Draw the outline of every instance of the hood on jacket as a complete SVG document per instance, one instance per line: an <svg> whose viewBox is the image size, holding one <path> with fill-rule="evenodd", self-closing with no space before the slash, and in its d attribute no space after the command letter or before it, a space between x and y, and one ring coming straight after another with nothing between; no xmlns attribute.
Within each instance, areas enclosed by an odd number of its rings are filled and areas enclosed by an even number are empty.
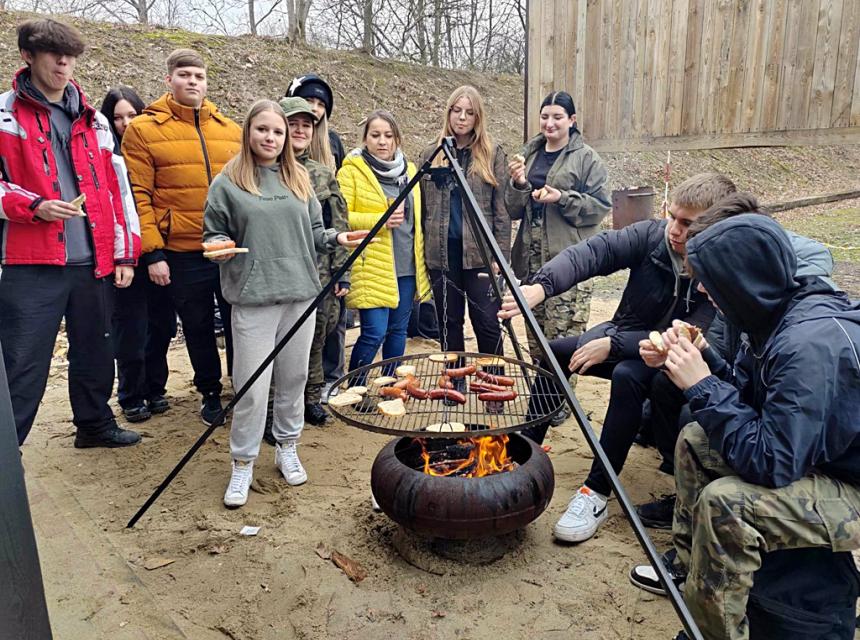
<svg viewBox="0 0 860 640"><path fill-rule="evenodd" d="M742 214L720 222L707 229L687 242L687 259L693 270L695 278L701 282L714 302L730 322L752 336L767 336L775 328L791 299L800 286L795 277L797 261L791 242L780 225L768 217L757 214Z"/></svg>

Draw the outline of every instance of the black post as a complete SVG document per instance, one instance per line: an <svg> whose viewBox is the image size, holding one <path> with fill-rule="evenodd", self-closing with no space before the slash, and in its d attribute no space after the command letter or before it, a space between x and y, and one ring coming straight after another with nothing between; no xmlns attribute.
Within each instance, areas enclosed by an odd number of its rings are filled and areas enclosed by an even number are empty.
<svg viewBox="0 0 860 640"><path fill-rule="evenodd" d="M534 336L577 422L591 449L603 468L623 511L627 517L640 544L658 575L686 631L693 640L703 640L696 624L662 562L658 553L639 518L617 475L614 471L594 432L586 415L579 404L561 367L553 353L531 310L526 303L515 277L494 238L456 158L454 140L446 137L442 142L442 148L451 166L462 193L468 202L467 211L471 209L474 214L472 217L500 270L523 316L527 326Z"/></svg>
<svg viewBox="0 0 860 640"><path fill-rule="evenodd" d="M0 347L0 637L24 640L50 640L52 636L42 580L41 571L26 490L4 362Z"/></svg>

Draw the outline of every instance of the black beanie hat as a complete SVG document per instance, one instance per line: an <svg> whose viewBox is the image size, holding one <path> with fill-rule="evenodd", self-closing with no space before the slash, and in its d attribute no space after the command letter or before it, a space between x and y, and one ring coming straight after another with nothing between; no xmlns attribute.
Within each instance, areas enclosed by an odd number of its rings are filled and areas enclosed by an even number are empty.
<svg viewBox="0 0 860 640"><path fill-rule="evenodd" d="M323 102L326 111L326 115L330 120L333 107L333 93L330 87L322 78L315 74L306 74L293 78L286 93L286 97L316 98Z"/></svg>

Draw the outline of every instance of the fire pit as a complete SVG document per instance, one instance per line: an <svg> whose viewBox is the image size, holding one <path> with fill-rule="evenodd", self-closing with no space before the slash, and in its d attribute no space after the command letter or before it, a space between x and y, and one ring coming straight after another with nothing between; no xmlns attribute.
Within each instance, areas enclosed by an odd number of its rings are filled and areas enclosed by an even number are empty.
<svg viewBox="0 0 860 640"><path fill-rule="evenodd" d="M513 434L477 438L473 440L399 438L389 443L377 456L371 471L371 487L380 507L390 518L404 527L419 534L446 539L462 540L504 535L523 527L537 518L549 504L554 490L554 473L551 463L543 450L529 439ZM449 458L449 469L461 467L448 475L441 475L442 471L435 470L435 474L425 473L425 468L433 470L429 463L435 459L440 468L445 465L444 457ZM471 475L482 465L507 467L482 476ZM497 457L500 449L505 449L510 459L507 465ZM466 464L470 454L475 461Z"/></svg>
<svg viewBox="0 0 860 640"><path fill-rule="evenodd" d="M557 412L562 400L548 381L550 374L534 365L502 356L460 352L437 354L414 354L357 368L337 383L351 399L328 403L331 411L344 422L364 429L400 436L381 450L372 467L371 489L383 512L406 529L422 536L448 540L469 540L502 536L520 529L538 517L548 505L554 489L554 471L546 453L534 443L516 432ZM538 377L544 378L544 385L533 384ZM395 398L394 410L390 409L390 398Z"/></svg>

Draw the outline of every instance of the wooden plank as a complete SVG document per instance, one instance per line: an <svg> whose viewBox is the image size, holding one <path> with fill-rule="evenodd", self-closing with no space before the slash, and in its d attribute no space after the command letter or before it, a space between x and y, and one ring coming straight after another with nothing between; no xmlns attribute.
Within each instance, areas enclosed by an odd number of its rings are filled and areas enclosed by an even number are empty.
<svg viewBox="0 0 860 640"><path fill-rule="evenodd" d="M673 4L670 0L664 0L660 5L660 9L655 26L654 49L654 61L653 92L651 126L652 135L659 136L664 136L666 107L667 103L670 56L669 40L672 36L671 31L672 12Z"/></svg>
<svg viewBox="0 0 860 640"><path fill-rule="evenodd" d="M654 137L645 137L634 139L605 139L599 140L589 139L588 144L600 152L625 152L667 150L693 150L725 148L848 144L860 144L860 123L856 126L838 128L794 130L767 132L721 133L712 134Z"/></svg>
<svg viewBox="0 0 860 640"><path fill-rule="evenodd" d="M731 34L729 38L728 67L725 87L721 96L721 107L719 117L721 122L720 131L733 132L738 131L743 101L743 87L750 43L748 37L748 29L751 18L749 9L751 0L737 0L733 13Z"/></svg>
<svg viewBox="0 0 860 640"><path fill-rule="evenodd" d="M731 37L735 3L739 0L720 0L717 4L717 12L713 23L714 33L712 47L713 66L709 84L707 103L707 114L704 131L708 133L718 132L721 125L721 114L724 103L721 99L724 94L728 80L730 56Z"/></svg>
<svg viewBox="0 0 860 640"><path fill-rule="evenodd" d="M641 111L642 115L642 127L640 135L653 135L655 76L657 65L658 53L655 48L657 28L660 18L661 0L648 0L648 11L646 23L645 44L645 70L643 78L643 91Z"/></svg>
<svg viewBox="0 0 860 640"><path fill-rule="evenodd" d="M637 0L637 14L635 26L635 59L636 63L634 79L634 92L632 112L632 135L637 136L642 135L644 129L643 122L643 110L647 64L646 56L647 42L647 30L648 0Z"/></svg>
<svg viewBox="0 0 860 640"><path fill-rule="evenodd" d="M780 96L778 106L778 114L776 120L768 129L776 129L783 130L789 128L789 123L793 120L792 112L796 109L794 87L797 77L798 45L800 26L800 15L803 2L796 0L790 0L787 7L786 18L785 40L782 55L782 72L780 82Z"/></svg>
<svg viewBox="0 0 860 640"><path fill-rule="evenodd" d="M599 69L601 48L600 37L601 0L587 0L586 25L585 62L586 73L584 95L579 99L582 106L582 117L578 117L580 128L588 138L593 131L600 131L602 116L599 106L598 94L599 90L599 79L595 70Z"/></svg>
<svg viewBox="0 0 860 640"><path fill-rule="evenodd" d="M621 85L624 36L622 29L622 21L624 17L624 7L629 3L624 0L612 0L611 46L612 58L612 72L609 86L608 97L609 108L606 116L608 127L608 137L615 137L623 135L620 124L621 120L621 113L623 88Z"/></svg>
<svg viewBox="0 0 860 640"><path fill-rule="evenodd" d="M791 200L763 205L765 209L772 213L810 206L851 199L860 198L860 190L847 191Z"/></svg>
<svg viewBox="0 0 860 640"><path fill-rule="evenodd" d="M546 0L530 0L528 4L528 40L527 44L528 50L527 99L528 107L526 115L526 122L527 138L530 138L536 134L538 127L540 85L542 58L542 34L541 30L542 22L542 8Z"/></svg>
<svg viewBox="0 0 860 640"><path fill-rule="evenodd" d="M585 48L587 41L587 0L578 0L576 13L577 19L576 58L575 64L576 68L575 98L580 101L584 100L585 92L586 78L585 65L586 61Z"/></svg>
<svg viewBox="0 0 860 640"><path fill-rule="evenodd" d="M555 71L553 64L558 33L557 34L554 22L555 17L553 9L554 4L553 0L542 0L543 7L541 25L543 48L541 70L541 85L538 94L541 100L548 93L555 89Z"/></svg>
<svg viewBox="0 0 860 640"><path fill-rule="evenodd" d="M783 77L783 56L786 34L787 0L769 0L768 5L768 29L769 37L766 49L766 60L761 95L756 107L755 117L751 130L759 131L774 129L778 121L781 90L781 81Z"/></svg>
<svg viewBox="0 0 860 640"><path fill-rule="evenodd" d="M754 0L750 10L747 28L748 51L751 63L746 66L741 99L741 109L739 118L736 124L736 131L751 131L756 117L757 106L763 98L763 86L767 60L765 55L770 43L771 31L770 21L773 15L768 9L773 4L767 0Z"/></svg>
<svg viewBox="0 0 860 640"><path fill-rule="evenodd" d="M599 131L592 130L592 134L602 137L614 137L617 133L611 120L613 114L612 79L613 72L617 72L617 65L613 49L613 18L615 3L611 0L602 0L601 5L600 50L598 104L600 111L600 127Z"/></svg>
<svg viewBox="0 0 860 640"><path fill-rule="evenodd" d="M853 94L849 123L850 127L860 126L860 64L856 64L854 79Z"/></svg>
<svg viewBox="0 0 860 640"><path fill-rule="evenodd" d="M671 22L669 26L668 60L667 91L663 130L665 135L677 135L681 133L681 128L683 109L687 36L689 22L690 0L674 0L671 5Z"/></svg>
<svg viewBox="0 0 860 640"><path fill-rule="evenodd" d="M714 72L714 25L717 15L717 2L707 1L704 6L700 64L700 70L698 82L696 117L696 132L702 134L707 131L708 107L712 99L711 88L711 78Z"/></svg>
<svg viewBox="0 0 860 640"><path fill-rule="evenodd" d="M703 23L705 8L705 0L689 0L687 39L685 50L684 75L684 90L683 95L681 128L686 134L698 132L696 119L699 91L699 75L701 63L703 32Z"/></svg>
<svg viewBox="0 0 860 640"><path fill-rule="evenodd" d="M632 135L633 131L633 119L636 60L636 16L639 2L632 0L622 2L622 16L621 23L622 39L621 72L619 81L620 85L620 114L619 119L620 137Z"/></svg>
<svg viewBox="0 0 860 640"><path fill-rule="evenodd" d="M841 52L838 47L840 39L844 5L842 0L821 0L818 17L818 29L815 47L815 57L811 88L810 107L807 121L810 128L823 128L831 125L831 115L835 87L836 71Z"/></svg>
<svg viewBox="0 0 860 640"><path fill-rule="evenodd" d="M566 59L562 62L563 76L563 81L562 85L566 91L570 92L576 102L579 98L579 94L576 89L576 62L575 57L578 46L577 9L576 3L570 2L564 3L567 7L565 21L562 27L567 32L567 43L565 51Z"/></svg>
<svg viewBox="0 0 860 640"><path fill-rule="evenodd" d="M794 90L795 94L792 100L794 105L789 122L789 128L796 129L810 128L808 123L812 81L815 59L815 51L818 27L818 12L820 4L820 0L805 0L801 3L802 7L798 27L799 32Z"/></svg>
<svg viewBox="0 0 860 640"><path fill-rule="evenodd" d="M830 126L838 127L849 125L854 84L855 71L858 66L858 47L860 47L860 0L847 0L843 7L843 16L838 47L839 53L834 84L834 90L830 121Z"/></svg>

